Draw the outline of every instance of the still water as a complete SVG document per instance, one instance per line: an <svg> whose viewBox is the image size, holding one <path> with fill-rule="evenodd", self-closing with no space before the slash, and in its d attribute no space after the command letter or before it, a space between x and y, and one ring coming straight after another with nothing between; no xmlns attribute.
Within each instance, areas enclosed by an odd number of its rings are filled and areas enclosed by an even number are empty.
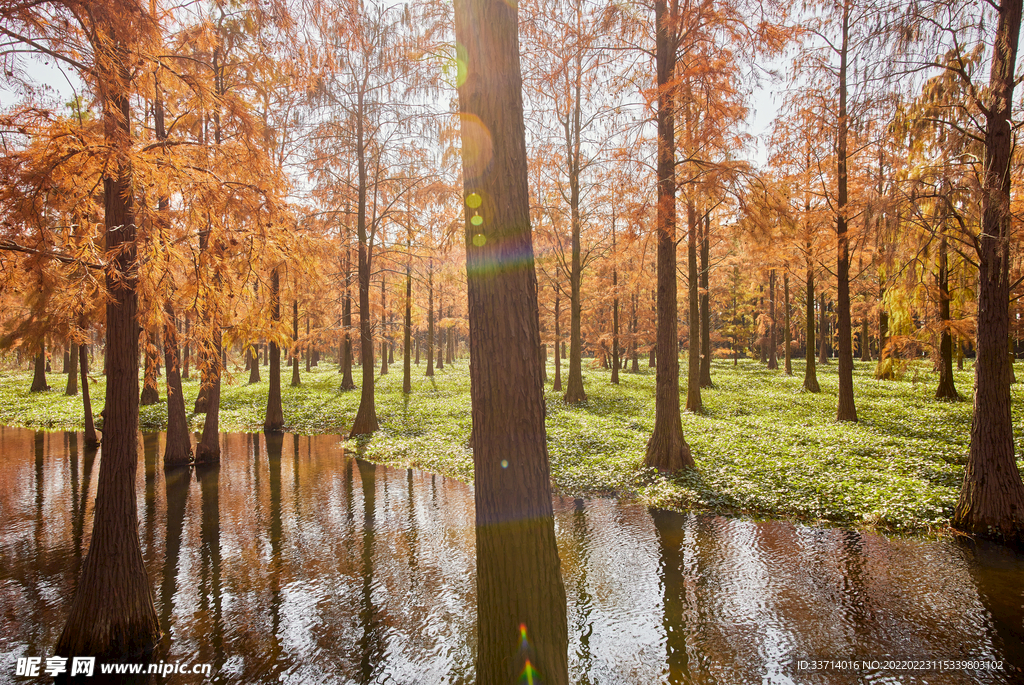
<svg viewBox="0 0 1024 685"><path fill-rule="evenodd" d="M582 684L735 683L1024 683L1024 557L994 546L971 548L945 540L884 536L841 529L660 512L612 499L555 499L556 529L568 603L569 661L571 681ZM440 476L373 466L344 454L337 436L223 435L222 466L200 471L163 473L163 435L146 435L137 484L140 536L164 636L157 660L213 664L213 682L366 683L473 683L475 642L473 488ZM38 432L0 427L0 682L31 682L13 675L18 656L52 656L89 540L100 455L83 450L79 434ZM889 669L813 672L800 668L800 661L863 659L968 659L1000 662L1003 670L903 671ZM190 676L170 676L167 682L194 682Z"/></svg>

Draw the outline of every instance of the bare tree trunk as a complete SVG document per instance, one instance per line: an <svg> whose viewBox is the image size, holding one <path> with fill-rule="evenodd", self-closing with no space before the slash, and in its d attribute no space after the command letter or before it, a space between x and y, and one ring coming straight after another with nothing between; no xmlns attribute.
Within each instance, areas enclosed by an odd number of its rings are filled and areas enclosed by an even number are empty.
<svg viewBox="0 0 1024 685"><path fill-rule="evenodd" d="M39 353L35 358L34 365L34 372L33 381L30 388L30 392L44 392L50 389L46 381L46 359L44 343L40 342Z"/></svg>
<svg viewBox="0 0 1024 685"><path fill-rule="evenodd" d="M455 5L456 40L464 47L466 75L459 88L460 112L478 119L481 130L491 132L492 163L482 166L467 150L482 149L483 140L472 140L475 128L463 128L463 174L465 197L481 198L478 226L465 216L475 492L478 612L476 678L478 683L514 683L524 678L552 685L568 684L566 602L554 531L546 437L543 383L540 379L540 342L536 276L531 239L525 129L523 122L516 5L488 0L458 0ZM513 266L507 258L516 254Z"/></svg>
<svg viewBox="0 0 1024 685"><path fill-rule="evenodd" d="M411 317L412 305L412 290L411 267L412 262L411 247L411 224L408 228L407 241L406 286L405 309L403 340L403 392L407 394L411 393L411 365L412 321ZM417 365L419 362L419 351L417 342Z"/></svg>
<svg viewBox="0 0 1024 685"><path fill-rule="evenodd" d="M829 335L829 322L826 305L825 295L822 291L819 296L819 335L820 337L818 355L818 363L824 365L830 364L828 351L829 345L828 341Z"/></svg>
<svg viewBox="0 0 1024 685"><path fill-rule="evenodd" d="M854 398L851 304L849 286L850 263L847 206L848 202L847 173L847 135L849 123L847 113L847 72L849 5L847 0L843 5L842 30L842 42L840 51L838 133L837 150L837 175L838 187L836 227L838 252L837 267L838 345L838 395L837 420L857 422L857 415Z"/></svg>
<svg viewBox="0 0 1024 685"><path fill-rule="evenodd" d="M70 350L68 354L68 361L66 368L68 375L65 393L68 396L73 396L78 394L78 347L77 343L72 342L70 346Z"/></svg>
<svg viewBox="0 0 1024 685"><path fill-rule="evenodd" d="M687 203L687 222L688 226L687 249L688 322L689 326L688 347L688 369L686 411L699 414L703 413L700 380L699 288L698 290L699 278L697 263L698 228L701 222L696 213L694 202L690 199Z"/></svg>
<svg viewBox="0 0 1024 685"><path fill-rule="evenodd" d="M268 399L264 427L264 433L275 433L283 431L284 423L281 390L281 359L280 348L273 339L269 343L269 352L270 360L268 373L269 381ZM281 317L280 304L280 277L279 268L274 268L271 277L271 312L274 322L279 322Z"/></svg>
<svg viewBox="0 0 1024 685"><path fill-rule="evenodd" d="M381 356L382 360L380 374L382 376L388 374L388 349L387 332L384 325L384 320L386 309L386 281L382 274L381 281L381 312Z"/></svg>
<svg viewBox="0 0 1024 685"><path fill-rule="evenodd" d="M167 300L164 307L166 317L165 321L164 350L166 371L168 420L164 458L164 469L190 465L193 456L179 367L177 334L174 311L170 300Z"/></svg>
<svg viewBox="0 0 1024 685"><path fill-rule="evenodd" d="M553 383L553 391L561 391L562 387L561 376L561 361L560 320L560 295L556 287L555 304L555 375Z"/></svg>
<svg viewBox="0 0 1024 685"><path fill-rule="evenodd" d="M813 261L808 252L806 267L806 332L805 375L803 385L803 390L814 393L820 393L821 389L816 376L815 355L815 317L814 313L815 297ZM808 243L808 251L811 244Z"/></svg>
<svg viewBox="0 0 1024 685"><path fill-rule="evenodd" d="M618 289L617 262L613 261L612 275L613 295L613 324L612 347L612 368L611 381L614 385L619 383L619 304ZM612 219L612 257L615 261L616 239L615 226L616 218L614 213Z"/></svg>
<svg viewBox="0 0 1024 685"><path fill-rule="evenodd" d="M83 345L79 347L79 366L81 374L84 423L84 446L89 449L95 449L100 443L95 430L89 390L88 367L88 345Z"/></svg>
<svg viewBox="0 0 1024 685"><path fill-rule="evenodd" d="M767 368L773 370L778 368L777 347L776 315L775 308L775 289L776 275L774 269L769 269L769 314L770 320L768 346L768 355Z"/></svg>
<svg viewBox="0 0 1024 685"><path fill-rule="evenodd" d="M146 406L159 403L159 394L157 384L157 367L158 361L155 335L152 331L146 330L146 343L144 352L146 364L144 376L144 386L140 398L140 406Z"/></svg>
<svg viewBox="0 0 1024 685"><path fill-rule="evenodd" d="M427 366L424 376L431 377L434 375L435 320L434 313L433 264L431 258L428 268L428 321L426 350Z"/></svg>
<svg viewBox="0 0 1024 685"><path fill-rule="evenodd" d="M300 387L301 383L299 367L298 334L299 336L298 323L299 319L298 312L298 306L297 299L293 299L293 341L291 359L292 376L291 381L291 387Z"/></svg>
<svg viewBox="0 0 1024 685"><path fill-rule="evenodd" d="M658 179L657 231L658 235L657 258L657 355L660 359L657 365L655 423L653 432L647 444L645 464L665 473L695 466L681 428L677 317L675 168L674 95L669 89L675 70L675 54L678 42L674 2L670 13L665 0L655 0L657 82L659 90L657 119L658 137L657 175ZM652 366L655 353L652 348Z"/></svg>
<svg viewBox="0 0 1024 685"><path fill-rule="evenodd" d="M784 319L785 333L784 338L785 352L785 375L793 375L791 360L791 332L790 309L790 296L788 274L788 267L784 274Z"/></svg>
<svg viewBox="0 0 1024 685"><path fill-rule="evenodd" d="M955 387L953 375L952 362L953 353L952 346L952 337L949 331L948 326L950 319L950 303L946 233L944 225L941 229L937 259L938 263L938 273L936 277L936 282L939 298L939 320L942 327L940 335L939 356L939 381L935 396L936 400L953 401L959 401L961 398Z"/></svg>
<svg viewBox="0 0 1024 685"><path fill-rule="evenodd" d="M349 250L346 246L345 275L345 289L343 309L343 327L345 331L344 339L342 365L343 377L341 384L341 390L351 390L356 387L352 376L353 354L351 335L352 320L351 311L351 298L349 284L351 273L351 263Z"/></svg>
<svg viewBox="0 0 1024 685"><path fill-rule="evenodd" d="M710 260L709 256L710 246L710 214L704 216L700 245L700 316L701 324L700 328L701 344L700 388L713 388L714 384L710 375L711 357L710 329L711 325L709 281Z"/></svg>

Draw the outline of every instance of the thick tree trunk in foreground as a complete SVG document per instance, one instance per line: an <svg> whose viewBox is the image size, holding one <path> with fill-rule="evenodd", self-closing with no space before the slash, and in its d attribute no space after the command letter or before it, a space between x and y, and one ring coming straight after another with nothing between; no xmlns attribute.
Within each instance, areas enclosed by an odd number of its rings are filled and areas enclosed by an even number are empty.
<svg viewBox="0 0 1024 685"><path fill-rule="evenodd" d="M53 653L64 657L88 655L119 657L148 652L161 636L150 581L144 564L139 537L135 486L138 461L139 363L137 308L136 237L131 170L119 154L108 176L104 179L105 221L105 244L114 273L107 273L107 378L103 449L95 505L91 540L66 623ZM117 36L121 26L103 22L95 27L101 45L96 47L97 72L106 86L103 113L106 143L116 150L127 150L131 144L130 130L128 49Z"/></svg>
<svg viewBox="0 0 1024 685"><path fill-rule="evenodd" d="M668 87L674 76L677 39L676 18L669 13L665 0L655 0L657 81L659 89L657 121L658 137L657 174L658 178L657 231L657 343L651 354L651 364L655 366L655 351L657 358L655 426L646 448L645 464L665 473L695 466L682 432L679 396L679 367L677 319L675 166L674 97Z"/></svg>
<svg viewBox="0 0 1024 685"><path fill-rule="evenodd" d="M960 497L954 512L952 526L971 533L1019 545L1024 544L1024 486L1015 460L1010 385L1012 369L1006 347L1009 336L1009 290L1011 211L1010 204L1011 176L1009 172L1013 146L1010 118L1014 84L1014 70L1021 23L1021 0L1004 0L1000 5L990 81L993 100L986 118L985 146L986 150L982 203L982 231L978 241L979 251L977 345L974 412L969 453Z"/></svg>
<svg viewBox="0 0 1024 685"><path fill-rule="evenodd" d="M193 456L180 375L178 345L174 312L170 300L165 303L165 319L164 351L166 372L168 420L164 458L164 469L180 466L187 466L191 461Z"/></svg>
<svg viewBox="0 0 1024 685"><path fill-rule="evenodd" d="M814 281L814 273L812 259L808 256L806 272L806 317L805 322L806 330L805 375L803 385L805 391L816 393L822 392L816 376L815 355L815 323L814 306L815 302Z"/></svg>
<svg viewBox="0 0 1024 685"><path fill-rule="evenodd" d="M466 78L459 90L460 111L463 115L463 173L466 202L466 240L476 517L478 624L476 679L482 685L502 685L523 681L559 685L568 684L566 602L554 532L545 424L536 279L530 227L525 130L523 121L516 6L500 0L458 0L455 5L456 37L466 52ZM486 161L472 152L488 150Z"/></svg>
<svg viewBox="0 0 1024 685"><path fill-rule="evenodd" d="M34 366L34 372L33 381L30 388L30 392L44 392L50 389L46 381L46 360L44 343L40 342L39 354L35 357Z"/></svg>
<svg viewBox="0 0 1024 685"><path fill-rule="evenodd" d="M72 342L68 356L68 362L66 366L68 377L65 391L65 395L70 396L78 395L78 347L77 343Z"/></svg>
<svg viewBox="0 0 1024 685"><path fill-rule="evenodd" d="M269 351L270 361L268 373L269 381L269 389L264 428L264 433L275 433L283 431L284 423L281 393L281 357L280 348L272 339L269 343ZM280 279L279 270L275 268L271 277L271 313L275 323L280 321Z"/></svg>

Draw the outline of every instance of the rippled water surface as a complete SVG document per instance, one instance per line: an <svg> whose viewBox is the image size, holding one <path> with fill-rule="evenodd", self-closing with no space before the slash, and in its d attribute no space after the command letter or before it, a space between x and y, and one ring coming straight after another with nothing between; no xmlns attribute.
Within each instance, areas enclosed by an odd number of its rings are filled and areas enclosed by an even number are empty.
<svg viewBox="0 0 1024 685"><path fill-rule="evenodd" d="M613 499L555 500L557 538L568 600L570 675L575 683L1010 683L1024 682L1024 558L997 547L971 548L948 541L884 536L840 529L657 512ZM220 468L165 474L162 468L163 435L146 435L137 484L141 541L165 638L156 658L176 662L212 662L215 682L470 683L474 681L475 619L473 492L467 485L422 472L375 467L343 453L337 436L303 437L226 434ZM101 454L87 453L75 433L46 433L0 428L0 683L13 678L18 656L52 656L87 545ZM1003 670L902 672L884 668L818 673L800 669L801 660L887 658L1001 660Z"/></svg>

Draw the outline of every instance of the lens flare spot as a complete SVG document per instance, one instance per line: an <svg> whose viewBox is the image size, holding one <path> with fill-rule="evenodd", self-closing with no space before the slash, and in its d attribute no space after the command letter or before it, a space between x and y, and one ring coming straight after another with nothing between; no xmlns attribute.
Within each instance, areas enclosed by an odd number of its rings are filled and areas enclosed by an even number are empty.
<svg viewBox="0 0 1024 685"><path fill-rule="evenodd" d="M470 219L470 223L475 226L479 226L483 224L483 217L477 214Z"/></svg>
<svg viewBox="0 0 1024 685"><path fill-rule="evenodd" d="M472 193L466 197L466 205L472 209L476 209L480 207L482 203L482 199L480 195L476 193Z"/></svg>
<svg viewBox="0 0 1024 685"><path fill-rule="evenodd" d="M506 460L502 460L501 463L502 468L504 469L508 467L508 461Z"/></svg>
<svg viewBox="0 0 1024 685"><path fill-rule="evenodd" d="M475 247L482 247L486 242L486 238L483 234L479 233L474 235L472 241Z"/></svg>
<svg viewBox="0 0 1024 685"><path fill-rule="evenodd" d="M534 668L529 660L526 660L525 665L519 679L519 683L524 683L528 685L533 685L535 678L539 675L538 671Z"/></svg>
<svg viewBox="0 0 1024 685"><path fill-rule="evenodd" d="M481 176L488 169L493 157L493 141L491 132L478 116L471 114L460 114L461 130L462 154L465 177L470 178Z"/></svg>

